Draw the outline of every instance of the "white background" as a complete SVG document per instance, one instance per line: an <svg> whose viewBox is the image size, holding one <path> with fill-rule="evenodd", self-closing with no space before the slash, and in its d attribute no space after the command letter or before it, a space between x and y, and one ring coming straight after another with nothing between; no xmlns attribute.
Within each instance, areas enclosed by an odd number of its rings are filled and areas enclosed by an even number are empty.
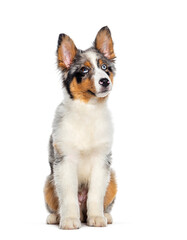
<svg viewBox="0 0 187 240"><path fill-rule="evenodd" d="M0 171L0 229L1 239L99 239L103 238L112 239L187 239L187 234L187 12L186 1L159 0L153 1L108 1L74 1L70 0L52 1L12 1L5 0L0 2L0 120L1 160ZM67 231L59 230L57 226L49 226L45 224L47 214L43 198L43 187L45 179L49 172L47 147L55 108L62 101L61 79L56 67L56 47L59 33L65 33L71 36L78 48L83 49L90 47L99 29L106 25L110 27L115 45L117 73L113 92L110 97L109 106L112 112L115 129L113 152L113 166L116 171L118 183L118 196L113 211L114 224L105 228L92 228L85 226L76 231Z"/></svg>

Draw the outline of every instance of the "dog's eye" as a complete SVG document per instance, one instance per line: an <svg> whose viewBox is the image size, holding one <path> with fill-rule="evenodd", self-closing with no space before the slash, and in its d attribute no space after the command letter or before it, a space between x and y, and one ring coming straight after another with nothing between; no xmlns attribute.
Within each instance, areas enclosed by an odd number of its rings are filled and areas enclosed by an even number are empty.
<svg viewBox="0 0 187 240"><path fill-rule="evenodd" d="M87 74L89 71L89 69L85 67L82 67L80 70L81 73L83 74Z"/></svg>
<svg viewBox="0 0 187 240"><path fill-rule="evenodd" d="M101 69L105 71L107 68L106 64L102 64L101 67Z"/></svg>

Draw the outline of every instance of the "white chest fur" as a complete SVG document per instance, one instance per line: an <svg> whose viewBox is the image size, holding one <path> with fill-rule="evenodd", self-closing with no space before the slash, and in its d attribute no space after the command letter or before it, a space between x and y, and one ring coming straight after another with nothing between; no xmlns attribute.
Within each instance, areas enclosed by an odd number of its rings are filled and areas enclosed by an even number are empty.
<svg viewBox="0 0 187 240"><path fill-rule="evenodd" d="M94 104L90 103L86 104L84 102L76 101L71 101L71 103L69 102L62 107L61 108L62 113L63 111L63 116L61 121L56 129L55 134L55 142L61 146L64 153L69 152L77 151L84 152L90 152L97 149L107 153L110 150L112 142L112 136L113 132L110 114L107 108L106 103L100 103Z"/></svg>
<svg viewBox="0 0 187 240"><path fill-rule="evenodd" d="M107 154L111 151L112 139L113 131L111 119L109 110L107 108L106 103L90 103L86 104L82 102L74 100L75 101L68 102L63 105L61 104L57 109L56 115L53 128L53 139L55 144L62 154L67 157L77 165L79 184L83 183L87 183L88 181L93 164L95 165L97 161L103 161L103 165Z"/></svg>

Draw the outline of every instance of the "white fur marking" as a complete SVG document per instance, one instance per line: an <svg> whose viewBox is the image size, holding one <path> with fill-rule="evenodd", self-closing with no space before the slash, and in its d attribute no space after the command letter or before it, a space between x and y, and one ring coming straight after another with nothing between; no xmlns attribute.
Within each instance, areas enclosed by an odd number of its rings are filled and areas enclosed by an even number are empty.
<svg viewBox="0 0 187 240"><path fill-rule="evenodd" d="M91 63L94 67L95 73L93 77L94 77L94 81L96 90L96 96L99 97L104 97L108 95L112 89L112 84L111 80L105 71L104 71L97 66L97 57L96 53L92 52L87 52L86 55L88 59L89 59ZM103 78L107 78L109 81L110 82L108 91L106 92L102 92L102 87L99 83L99 80Z"/></svg>

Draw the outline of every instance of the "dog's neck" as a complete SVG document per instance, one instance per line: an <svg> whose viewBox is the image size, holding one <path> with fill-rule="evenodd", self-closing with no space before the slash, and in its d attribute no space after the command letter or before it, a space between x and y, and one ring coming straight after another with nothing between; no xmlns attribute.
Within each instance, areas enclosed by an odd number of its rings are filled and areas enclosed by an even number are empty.
<svg viewBox="0 0 187 240"><path fill-rule="evenodd" d="M65 89L64 94L64 99L63 101L64 105L70 109L78 107L79 111L81 110L79 109L88 109L93 110L95 108L99 109L98 108L102 109L103 108L107 108L107 101L108 97L106 97L103 99L95 97L91 98L88 102L85 102L81 100L77 99L72 99L66 91Z"/></svg>

